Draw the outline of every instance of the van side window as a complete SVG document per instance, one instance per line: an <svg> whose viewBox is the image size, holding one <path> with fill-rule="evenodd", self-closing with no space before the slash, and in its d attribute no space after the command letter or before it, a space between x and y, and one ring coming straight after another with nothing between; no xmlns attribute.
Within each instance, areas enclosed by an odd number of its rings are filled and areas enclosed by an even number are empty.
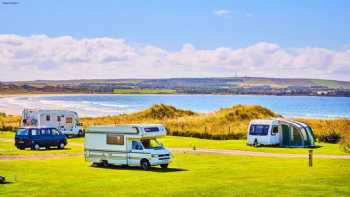
<svg viewBox="0 0 350 197"><path fill-rule="evenodd" d="M59 135L59 133L57 129L54 128L52 129L51 130L52 135Z"/></svg>
<svg viewBox="0 0 350 197"><path fill-rule="evenodd" d="M50 115L46 115L46 121L50 121Z"/></svg>
<svg viewBox="0 0 350 197"><path fill-rule="evenodd" d="M31 129L31 135L33 136L40 135L40 133L38 129Z"/></svg>
<svg viewBox="0 0 350 197"><path fill-rule="evenodd" d="M132 149L135 150L143 150L141 143L138 141L132 141Z"/></svg>
<svg viewBox="0 0 350 197"><path fill-rule="evenodd" d="M42 128L44 129L41 129L41 135L50 135L50 130L46 128Z"/></svg>
<svg viewBox="0 0 350 197"><path fill-rule="evenodd" d="M271 135L275 135L278 134L279 130L278 132L278 126L273 126L272 128Z"/></svg>

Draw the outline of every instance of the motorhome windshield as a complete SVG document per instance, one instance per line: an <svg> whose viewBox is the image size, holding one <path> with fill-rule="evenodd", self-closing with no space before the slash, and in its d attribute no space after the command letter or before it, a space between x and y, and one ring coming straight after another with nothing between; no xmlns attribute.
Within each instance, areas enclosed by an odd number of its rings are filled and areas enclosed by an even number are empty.
<svg viewBox="0 0 350 197"><path fill-rule="evenodd" d="M145 149L156 149L154 150L164 149L162 144L156 139L145 139L141 140L141 141Z"/></svg>
<svg viewBox="0 0 350 197"><path fill-rule="evenodd" d="M21 129L17 129L16 134L18 136L27 136L29 133L28 129L20 128Z"/></svg>

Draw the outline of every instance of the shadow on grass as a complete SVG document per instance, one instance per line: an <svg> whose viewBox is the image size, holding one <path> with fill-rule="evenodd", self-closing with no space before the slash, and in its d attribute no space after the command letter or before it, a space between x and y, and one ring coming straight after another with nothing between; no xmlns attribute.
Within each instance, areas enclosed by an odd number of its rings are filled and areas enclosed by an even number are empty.
<svg viewBox="0 0 350 197"><path fill-rule="evenodd" d="M318 145L313 146L309 147L295 146L287 146L271 145L255 145L257 146L251 145L247 145L254 148L268 148L283 149L287 149L285 148L292 149L306 149L304 150L313 149L317 149L322 147L324 146Z"/></svg>
<svg viewBox="0 0 350 197"><path fill-rule="evenodd" d="M28 148L23 150L24 151L34 152L49 151L57 151L61 150L62 151L66 151L73 150L71 148L67 148L65 147L64 149L52 148L47 149L45 148L41 148L38 150L33 150L29 148L28 150Z"/></svg>
<svg viewBox="0 0 350 197"><path fill-rule="evenodd" d="M0 182L0 185L7 184L13 184L15 182L5 181L4 182Z"/></svg>
<svg viewBox="0 0 350 197"><path fill-rule="evenodd" d="M97 168L101 168L113 170L130 170L141 171L145 171L139 167L135 166L119 165L110 165L107 167L99 166L95 165L91 165L91 167ZM188 171L187 169L177 168L168 168L164 169L159 167L152 167L146 171L154 172L167 173L171 172Z"/></svg>

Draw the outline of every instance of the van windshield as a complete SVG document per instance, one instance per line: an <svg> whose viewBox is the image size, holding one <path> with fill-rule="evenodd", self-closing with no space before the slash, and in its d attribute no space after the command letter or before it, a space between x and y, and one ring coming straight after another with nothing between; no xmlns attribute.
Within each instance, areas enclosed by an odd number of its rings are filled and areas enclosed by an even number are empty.
<svg viewBox="0 0 350 197"><path fill-rule="evenodd" d="M145 139L141 140L141 141L145 149L152 149L157 150L164 149L162 144L156 139Z"/></svg>
<svg viewBox="0 0 350 197"><path fill-rule="evenodd" d="M21 129L17 129L16 134L18 136L25 136L29 135L29 133L28 129L20 128Z"/></svg>

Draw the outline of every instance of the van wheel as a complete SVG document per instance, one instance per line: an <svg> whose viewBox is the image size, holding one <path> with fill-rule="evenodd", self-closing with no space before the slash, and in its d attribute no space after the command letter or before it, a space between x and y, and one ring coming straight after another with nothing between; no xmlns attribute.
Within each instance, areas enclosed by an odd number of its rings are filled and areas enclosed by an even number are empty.
<svg viewBox="0 0 350 197"><path fill-rule="evenodd" d="M150 166L150 164L148 160L145 159L141 160L141 161L140 165L141 163L141 168L144 170L149 170Z"/></svg>
<svg viewBox="0 0 350 197"><path fill-rule="evenodd" d="M79 130L78 135L80 137L84 136L83 135L83 134L82 130Z"/></svg>
<svg viewBox="0 0 350 197"><path fill-rule="evenodd" d="M26 149L23 147L18 147L18 149L22 150Z"/></svg>
<svg viewBox="0 0 350 197"><path fill-rule="evenodd" d="M34 150L39 150L40 148L39 144L35 143L32 148Z"/></svg>
<svg viewBox="0 0 350 197"><path fill-rule="evenodd" d="M65 145L63 142L60 142L58 146L58 149L64 149Z"/></svg>
<svg viewBox="0 0 350 197"><path fill-rule="evenodd" d="M160 165L162 169L167 169L168 168L168 164L162 164Z"/></svg>

